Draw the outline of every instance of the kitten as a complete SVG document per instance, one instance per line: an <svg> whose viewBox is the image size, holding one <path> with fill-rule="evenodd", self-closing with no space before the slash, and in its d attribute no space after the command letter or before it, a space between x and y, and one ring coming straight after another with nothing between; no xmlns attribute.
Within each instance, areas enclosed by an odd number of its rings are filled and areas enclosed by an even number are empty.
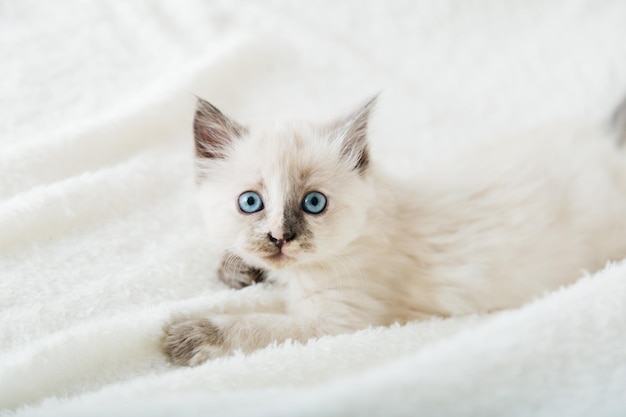
<svg viewBox="0 0 626 417"><path fill-rule="evenodd" d="M431 170L427 178L417 177L409 186L382 174L371 159L366 129L375 98L344 119L328 124L297 123L242 126L200 98L194 120L199 203L212 238L225 256L218 276L236 289L267 278L273 283L267 290L278 297L279 302L247 307L248 312L188 317L174 321L166 327L164 349L174 364L194 365L239 349L248 352L289 339L305 342L312 338L429 317L479 313L518 306L549 290L573 282L587 270L599 270L608 260L626 257L626 157L596 132L548 130L521 140L488 144L462 155L458 160Z"/></svg>

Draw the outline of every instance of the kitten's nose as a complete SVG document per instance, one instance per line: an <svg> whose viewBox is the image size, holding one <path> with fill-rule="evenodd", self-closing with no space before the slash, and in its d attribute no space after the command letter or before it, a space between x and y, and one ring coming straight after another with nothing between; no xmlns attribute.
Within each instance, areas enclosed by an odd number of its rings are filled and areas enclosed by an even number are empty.
<svg viewBox="0 0 626 417"><path fill-rule="evenodd" d="M286 232L280 235L277 235L280 237L275 237L271 232L267 234L268 238L277 248L281 249L284 244L289 242L295 239L296 235L295 233L291 232Z"/></svg>

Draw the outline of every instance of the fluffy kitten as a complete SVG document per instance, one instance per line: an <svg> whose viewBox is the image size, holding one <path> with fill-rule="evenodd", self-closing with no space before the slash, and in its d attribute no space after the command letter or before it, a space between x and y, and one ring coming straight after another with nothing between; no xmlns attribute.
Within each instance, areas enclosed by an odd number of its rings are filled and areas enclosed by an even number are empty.
<svg viewBox="0 0 626 417"><path fill-rule="evenodd" d="M626 257L626 158L597 132L541 131L521 140L494 143L480 147L406 185L383 176L369 156L366 127L375 98L341 121L322 125L303 123L244 126L232 121L209 103L199 99L194 125L200 205L213 240L225 253L219 277L232 286L241 287L268 277L274 283L267 289L279 299L262 307L245 306L249 312L189 317L175 321L167 327L164 348L173 363L192 365L240 349L247 352L290 339L305 342L311 338L422 318L430 315L447 316L491 311L520 305L545 292L576 280L585 271L597 270L609 260Z"/></svg>

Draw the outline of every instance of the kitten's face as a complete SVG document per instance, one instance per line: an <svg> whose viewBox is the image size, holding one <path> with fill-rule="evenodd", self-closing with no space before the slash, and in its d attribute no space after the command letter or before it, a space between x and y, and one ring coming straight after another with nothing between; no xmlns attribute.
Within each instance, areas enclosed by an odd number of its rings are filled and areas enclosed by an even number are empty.
<svg viewBox="0 0 626 417"><path fill-rule="evenodd" d="M200 102L195 127L199 176L199 202L213 240L224 250L236 254L250 264L269 269L278 269L327 261L342 253L346 246L360 235L365 224L373 193L368 180L368 158L365 137L367 115L371 102L347 120L332 127L316 127L309 124L264 126L245 128L229 120L206 102Z"/></svg>

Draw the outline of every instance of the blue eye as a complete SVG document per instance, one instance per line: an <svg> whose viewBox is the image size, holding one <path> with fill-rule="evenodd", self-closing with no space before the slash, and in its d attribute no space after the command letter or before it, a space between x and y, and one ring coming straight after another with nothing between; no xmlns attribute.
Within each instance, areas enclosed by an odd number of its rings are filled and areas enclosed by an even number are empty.
<svg viewBox="0 0 626 417"><path fill-rule="evenodd" d="M241 194L238 199L239 208L245 213L251 214L262 210L264 207L262 200L259 194L253 191L249 191Z"/></svg>
<svg viewBox="0 0 626 417"><path fill-rule="evenodd" d="M319 192L314 191L307 194L304 198L301 206L303 211L307 213L314 214L318 214L325 210L327 203L326 197L323 194Z"/></svg>

